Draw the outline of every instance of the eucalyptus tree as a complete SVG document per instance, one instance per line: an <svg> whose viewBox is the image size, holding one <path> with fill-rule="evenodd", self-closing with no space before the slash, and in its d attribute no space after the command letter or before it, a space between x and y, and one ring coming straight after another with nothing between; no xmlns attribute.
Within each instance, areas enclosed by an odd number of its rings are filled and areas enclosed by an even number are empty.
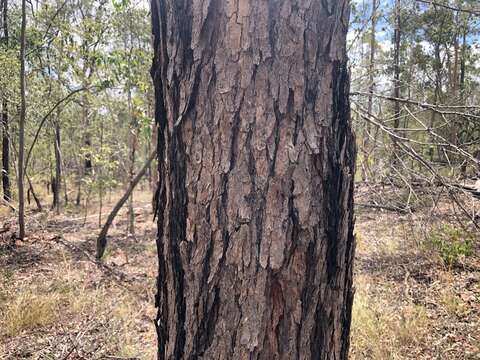
<svg viewBox="0 0 480 360"><path fill-rule="evenodd" d="M25 234L25 209L24 186L24 171L25 131L26 113L27 109L26 96L26 28L27 23L26 12L26 0L22 0L21 4L21 22L20 45L20 95L21 99L19 123L18 158L17 162L18 168L17 183L18 181L18 214L19 236L19 240L24 240Z"/></svg>
<svg viewBox="0 0 480 360"><path fill-rule="evenodd" d="M128 159L124 168L126 175L125 188L132 188L128 202L129 225L128 230L131 234L135 233L135 222L133 206L133 182L135 178L135 170L142 141L150 143L150 129L152 121L148 107L150 103L148 98L152 94L149 76L149 69L151 61L151 49L149 31L148 14L148 10L133 1L114 2L114 10L112 18L112 35L110 45L112 49L106 57L104 71L106 76L110 77L125 97L126 106L119 109L119 113L126 125L127 152L124 157ZM145 154L148 158L148 150Z"/></svg>
<svg viewBox="0 0 480 360"><path fill-rule="evenodd" d="M158 151L160 178L157 200L158 235L157 242L159 262L156 324L158 336L159 359L209 358L216 359L347 359L352 300L353 226L353 187L355 147L350 125L349 86L346 51L349 5L345 0L313 1L259 1L255 0L206 2L199 0L151 0L155 57L152 71L156 96L156 118L159 129Z"/></svg>

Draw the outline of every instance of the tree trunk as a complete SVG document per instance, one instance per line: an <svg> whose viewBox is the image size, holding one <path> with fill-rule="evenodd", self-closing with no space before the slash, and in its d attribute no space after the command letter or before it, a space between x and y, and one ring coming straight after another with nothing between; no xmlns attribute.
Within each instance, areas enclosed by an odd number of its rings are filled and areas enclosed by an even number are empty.
<svg viewBox="0 0 480 360"><path fill-rule="evenodd" d="M20 92L21 100L19 124L18 159L17 163L18 167L18 205L19 240L23 240L25 236L25 213L24 209L25 205L24 196L24 139L26 115L26 80L25 65L26 31L26 0L22 0L22 17L20 41Z"/></svg>
<svg viewBox="0 0 480 360"><path fill-rule="evenodd" d="M457 97L458 93L459 67L459 38L458 40L459 34L459 29L461 25L460 24L458 11L455 15L454 21L455 27L453 35L454 51L454 60L452 72L452 82L451 86L453 94L455 97L455 101L458 101Z"/></svg>
<svg viewBox="0 0 480 360"><path fill-rule="evenodd" d="M135 175L135 162L137 143L137 128L136 121L133 115L132 100L131 95L131 84L129 78L128 82L127 99L130 125L129 128L129 168L128 170L129 174L128 183L128 187L132 187L132 183L134 179ZM127 229L128 233L134 236L135 234L135 216L133 206L133 192L134 194L133 187L129 197L128 204L128 227Z"/></svg>
<svg viewBox="0 0 480 360"><path fill-rule="evenodd" d="M3 199L8 202L11 200L10 174L10 169L9 162L10 164L9 155L10 146L9 137L9 129L8 108L8 104L5 98L2 102L2 172L2 179L3 195Z"/></svg>
<svg viewBox="0 0 480 360"><path fill-rule="evenodd" d="M3 199L7 202L11 202L10 170L10 153L9 123L8 112L8 104L5 93L2 97L2 170L1 168L2 175ZM2 42L6 49L8 49L9 43L8 20L8 0L3 0L2 14L3 36Z"/></svg>
<svg viewBox="0 0 480 360"><path fill-rule="evenodd" d="M395 0L395 19L394 42L394 83L393 96L398 99L400 98L401 83L400 82L400 56L401 34L401 5L400 0ZM393 125L394 129L398 129L400 126L400 101L394 101L394 121ZM399 154L399 147L396 138L392 136L393 147L392 162L392 166L395 167L396 166Z"/></svg>
<svg viewBox="0 0 480 360"><path fill-rule="evenodd" d="M152 181L151 183L153 192L156 194L156 189L158 189L159 181L159 175L158 170L159 169L155 168L155 163L150 166L153 167L152 172ZM153 147L156 148L158 144L158 126L155 120L152 126L152 142L151 142ZM155 211L155 209L157 205L157 200L155 195L152 198L152 211Z"/></svg>
<svg viewBox="0 0 480 360"><path fill-rule="evenodd" d="M99 222L99 227L103 226L102 225L102 219L103 201L104 193L103 172L103 165L98 167L99 189L99 214L98 218ZM100 157L103 162L103 158L104 136L104 119L102 116L102 119L100 123Z"/></svg>
<svg viewBox="0 0 480 360"><path fill-rule="evenodd" d="M157 197L159 275L157 299L157 313L158 359L347 359L352 302L353 222L353 185L355 150L350 120L349 83L345 49L349 7L346 0L221 1L179 0L152 0L155 59L152 69L156 95L156 117L159 127L158 151L160 182Z"/></svg>
<svg viewBox="0 0 480 360"><path fill-rule="evenodd" d="M60 212L60 193L62 185L62 172L61 143L60 114L60 109L57 112L57 119L55 119L55 135L54 143L55 165L55 176L53 184L53 202L52 207L58 215Z"/></svg>
<svg viewBox="0 0 480 360"><path fill-rule="evenodd" d="M442 63L440 53L440 44L436 43L434 46L434 58L435 80L435 85L433 103L435 106L440 101L442 82ZM437 112L433 111L431 112L430 127L431 128L435 127ZM433 148L431 148L430 153L430 161L433 162L435 158L435 152ZM434 144L437 142L433 134L431 134L431 143ZM437 152L440 157L441 152L439 146L437 146Z"/></svg>
<svg viewBox="0 0 480 360"><path fill-rule="evenodd" d="M467 36L468 32L467 23L463 27L461 54L460 67L460 71L459 80L461 104L464 104L464 100L465 94L464 95L465 87L466 65L466 60L467 40Z"/></svg>
<svg viewBox="0 0 480 360"><path fill-rule="evenodd" d="M377 17L376 13L377 9L377 0L372 0L371 28L370 41L370 52L368 72L369 78L369 94L368 99L367 110L368 114L372 114L373 108L373 95L375 87L375 65L376 31L376 27ZM362 170L362 180L367 180L370 170L369 162L370 154L369 137L371 136L370 131L370 122L365 122L364 128L362 149L364 156Z"/></svg>
<svg viewBox="0 0 480 360"><path fill-rule="evenodd" d="M29 174L24 173L24 176L27 180L29 187L27 192L28 194L28 202L30 205L30 193L34 199L37 209L37 211L41 212L43 208L39 199L34 190L33 185L29 176L27 175Z"/></svg>

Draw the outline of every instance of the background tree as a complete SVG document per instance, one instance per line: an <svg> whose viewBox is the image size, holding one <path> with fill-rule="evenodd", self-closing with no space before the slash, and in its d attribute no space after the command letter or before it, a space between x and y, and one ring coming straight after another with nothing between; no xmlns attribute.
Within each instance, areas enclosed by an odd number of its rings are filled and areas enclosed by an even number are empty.
<svg viewBox="0 0 480 360"><path fill-rule="evenodd" d="M3 84L2 88L3 88L1 99L2 103L2 114L1 112L2 119L1 123L2 129L2 181L3 197L5 201L9 202L11 199L10 176L10 153L9 116L7 95L4 93L6 89L6 84ZM9 44L8 5L8 0L2 0L1 4L2 14L1 21L3 34L2 35L1 47L4 54L8 54Z"/></svg>
<svg viewBox="0 0 480 360"><path fill-rule="evenodd" d="M26 61L25 57L26 47L26 0L22 0L22 8L21 12L22 16L20 40L20 93L21 99L19 123L18 160L18 209L19 239L23 240L25 236L25 210L24 187L24 156L25 144L24 140L25 134L26 108L27 105L26 100Z"/></svg>
<svg viewBox="0 0 480 360"><path fill-rule="evenodd" d="M25 35L25 77L29 87L24 100L29 108L25 120L25 175L26 209L28 213L32 196L39 210L43 202L50 201L58 214L64 205L69 212L68 199L82 199L78 206L85 207L87 213L93 205L101 212L100 200L106 192L111 194L121 185L126 188L131 178L151 154L152 93L149 76L150 58L150 45L148 7L137 1L117 2L82 0L71 2L48 0L27 8ZM6 1L1 3L2 52L0 52L2 113L8 108L9 118L2 115L2 119L10 119L7 131L2 130L3 138L2 155L5 164L12 164L18 170L19 123L21 98L19 77L20 63L21 2L9 1L7 18ZM135 160L128 164L123 161L131 152L132 128L136 134ZM9 41L8 50L5 44L4 29L8 25ZM17 170L10 174L10 180L18 181ZM127 83L130 89L131 107L127 109L128 96ZM92 171L85 171L87 158L90 165ZM86 147L86 138L92 144ZM128 40L127 52L124 41ZM13 151L10 157L9 146ZM10 195L17 197L17 192Z"/></svg>

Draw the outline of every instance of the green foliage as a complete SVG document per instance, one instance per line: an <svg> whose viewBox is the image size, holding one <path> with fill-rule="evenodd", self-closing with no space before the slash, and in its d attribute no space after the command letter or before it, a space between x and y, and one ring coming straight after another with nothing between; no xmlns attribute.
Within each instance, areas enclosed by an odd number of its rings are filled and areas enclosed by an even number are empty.
<svg viewBox="0 0 480 360"><path fill-rule="evenodd" d="M92 0L66 1L46 0L27 13L27 42L27 100L26 145L27 151L32 145L35 135L39 131L26 172L34 182L37 189L46 189L55 175L55 159L54 142L56 121L60 126L62 169L63 176L67 179L67 193L71 194L70 199L75 198L77 192L86 195L105 192L128 182L127 164L132 143L136 144L134 169L138 168L143 161L150 146L153 105L153 93L149 71L151 63L150 24L147 3L141 4L127 0L98 1ZM15 153L19 97L19 74L18 47L20 12L16 3L9 2L8 16L10 37L8 43L2 41L0 28L0 97L8 100L13 154ZM83 170L86 155L91 157L93 168L90 175ZM59 101L60 105L38 130L42 120ZM86 88L62 102L75 89ZM48 201L45 194L40 193L42 202ZM137 138L135 142L130 141L133 133Z"/></svg>
<svg viewBox="0 0 480 360"><path fill-rule="evenodd" d="M461 229L448 224L444 224L431 230L427 235L424 243L426 250L431 250L438 254L445 266L450 267L460 264L465 258L471 256L473 253L474 249L472 241L468 233Z"/></svg>
<svg viewBox="0 0 480 360"><path fill-rule="evenodd" d="M125 8L129 5L129 0L112 0L112 3L116 10L121 10Z"/></svg>

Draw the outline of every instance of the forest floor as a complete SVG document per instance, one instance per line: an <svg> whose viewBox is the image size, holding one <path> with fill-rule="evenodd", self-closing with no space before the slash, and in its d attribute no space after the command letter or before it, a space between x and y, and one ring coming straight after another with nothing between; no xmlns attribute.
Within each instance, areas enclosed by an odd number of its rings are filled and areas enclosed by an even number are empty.
<svg viewBox="0 0 480 360"><path fill-rule="evenodd" d="M136 237L126 235L127 221L126 211L122 211L111 231L104 265L100 266L94 260L95 240L99 230L98 217L93 208L85 219L75 208L67 209L60 216L51 212L29 213L28 220L29 237L14 248L10 247L7 228L15 222L3 212L0 217L0 270L0 359L154 359L156 342L153 320L155 316L154 296L157 267L155 244L155 225L152 219L149 191L135 195ZM451 225L445 225L452 219L447 208L443 216L425 225L426 211L403 216L390 212L359 209L356 222L357 246L355 283L356 291L353 319L351 359L480 359L480 264L478 242L474 242L471 249L445 247L443 234L448 233L451 241L462 241L464 233ZM108 210L113 203L109 202L103 207Z"/></svg>

